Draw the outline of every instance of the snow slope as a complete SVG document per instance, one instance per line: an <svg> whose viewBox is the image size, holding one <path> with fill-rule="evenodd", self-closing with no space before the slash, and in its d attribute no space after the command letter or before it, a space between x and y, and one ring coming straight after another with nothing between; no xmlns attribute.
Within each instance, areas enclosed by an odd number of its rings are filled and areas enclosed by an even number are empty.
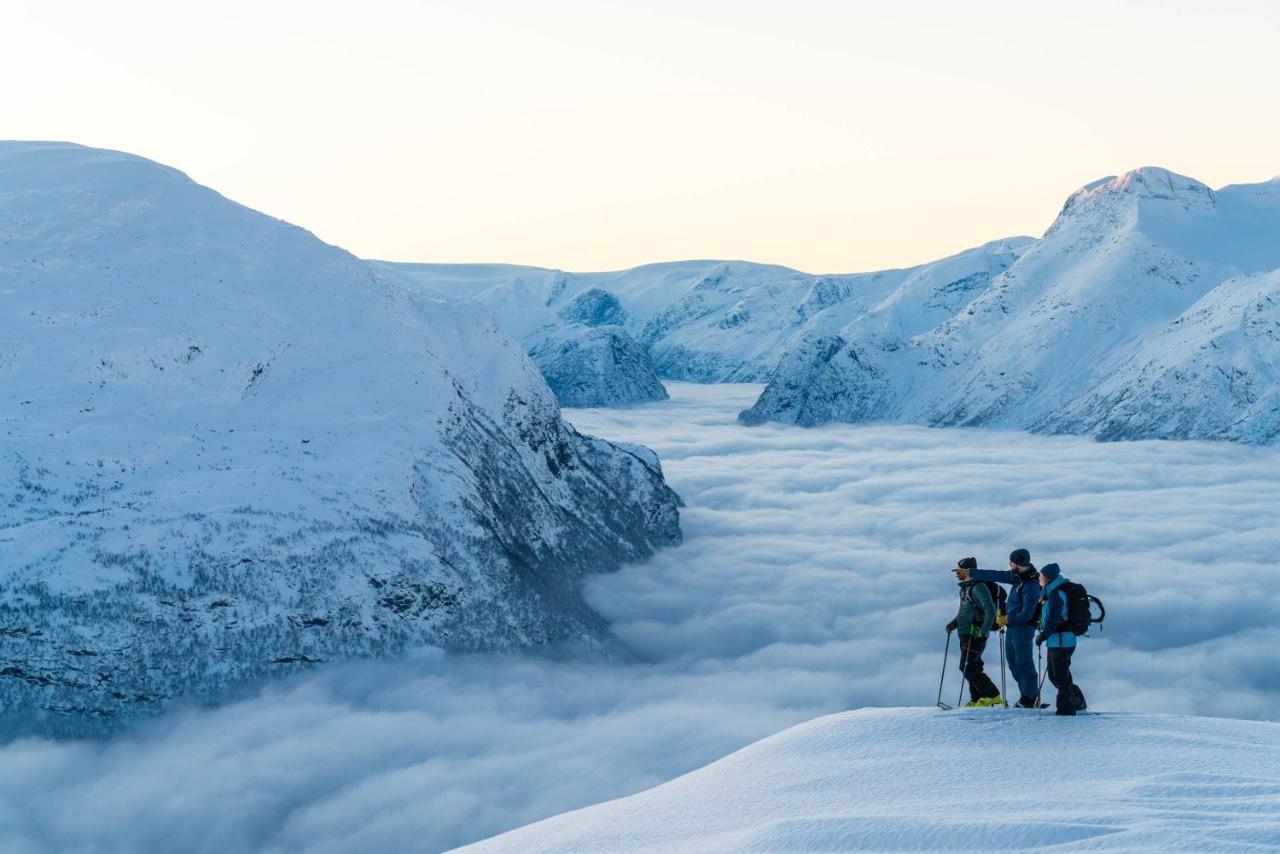
<svg viewBox="0 0 1280 854"><path fill-rule="evenodd" d="M578 590L583 573L609 569L679 540L677 504L652 454L579 435L566 424L536 369L479 305L428 296L294 226L233 203L172 169L130 155L62 143L0 143L0 707L37 729L35 709L77 720L115 718L181 694L203 694L325 660L397 652L422 643L462 649L574 645L603 650L612 642Z"/></svg>
<svg viewBox="0 0 1280 854"><path fill-rule="evenodd" d="M566 813L458 850L468 852L670 852L963 851L1042 850L1243 852L1276 850L1280 839L1280 725L1236 720L1111 713L1067 719L1013 710L938 711L919 709L865 709L816 719L749 746L703 768L639 794Z"/></svg>
<svg viewBox="0 0 1280 854"><path fill-rule="evenodd" d="M1274 387L1278 380L1274 302L1280 280L1266 274L1280 268L1280 180L1213 190L1192 179L1149 167L1092 183L1073 194L1046 235L989 284L938 315L924 317L914 296L890 300L839 328L811 336L787 352L759 401L742 416L747 423L774 420L809 425L833 421L894 420L935 425L979 425L1094 434L1106 439L1165 438L1221 438L1268 444L1280 437Z"/></svg>

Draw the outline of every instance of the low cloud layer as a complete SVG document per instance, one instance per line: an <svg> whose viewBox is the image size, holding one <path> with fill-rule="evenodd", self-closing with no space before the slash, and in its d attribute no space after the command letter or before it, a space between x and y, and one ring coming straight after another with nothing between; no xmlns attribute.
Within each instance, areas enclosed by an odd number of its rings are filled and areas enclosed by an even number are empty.
<svg viewBox="0 0 1280 854"><path fill-rule="evenodd" d="M641 660L613 665L425 654L411 661L333 666L221 708L178 711L108 743L17 741L0 749L0 850L305 851L440 850L554 813L652 786L780 728L826 712L863 705L929 705L934 701L946 623L955 610L955 588L947 569L961 555L976 554L983 566L1003 567L1009 549L1026 545L1038 564L1053 560L1107 602L1107 628L1085 642L1075 670L1094 708L1280 719L1280 510L1280 451L1201 443L1100 444L1075 438L899 427L739 428L733 420L755 389L674 385L672 402L633 409L570 412L581 430L654 446L685 501L686 545L589 584L589 597Z"/></svg>

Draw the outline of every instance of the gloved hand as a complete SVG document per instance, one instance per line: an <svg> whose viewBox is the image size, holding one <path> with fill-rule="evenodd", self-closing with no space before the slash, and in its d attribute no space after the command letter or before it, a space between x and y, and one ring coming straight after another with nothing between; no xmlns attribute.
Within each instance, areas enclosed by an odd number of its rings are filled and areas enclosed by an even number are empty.
<svg viewBox="0 0 1280 854"><path fill-rule="evenodd" d="M1041 646L1045 641L1047 636L1043 633L1036 635L1035 642L1037 646Z"/></svg>
<svg viewBox="0 0 1280 854"><path fill-rule="evenodd" d="M949 634L956 630L957 624L955 620L951 620L946 626L946 632Z"/></svg>
<svg viewBox="0 0 1280 854"><path fill-rule="evenodd" d="M1002 613L997 615L995 622L995 626L997 630L1002 631L1007 627L1007 614Z"/></svg>

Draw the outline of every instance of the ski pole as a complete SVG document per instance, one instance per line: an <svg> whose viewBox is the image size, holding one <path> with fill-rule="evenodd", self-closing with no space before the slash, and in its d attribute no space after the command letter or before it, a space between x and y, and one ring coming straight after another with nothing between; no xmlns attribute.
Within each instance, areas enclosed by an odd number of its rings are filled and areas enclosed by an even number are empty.
<svg viewBox="0 0 1280 854"><path fill-rule="evenodd" d="M1036 701L1037 710L1041 707L1042 688L1047 674L1047 669L1041 665L1042 659L1042 652L1041 647L1037 644L1037 655L1038 665L1041 669L1041 673L1037 692Z"/></svg>
<svg viewBox="0 0 1280 854"><path fill-rule="evenodd" d="M946 643L944 649L944 655L936 705L942 706L941 695L945 679L946 666L949 655L949 649L951 634L948 630L946 638Z"/></svg>
<svg viewBox="0 0 1280 854"><path fill-rule="evenodd" d="M1004 707L1008 708L1006 689L1005 641L1005 630L1001 629L999 633L1000 656L1001 668L1001 696Z"/></svg>

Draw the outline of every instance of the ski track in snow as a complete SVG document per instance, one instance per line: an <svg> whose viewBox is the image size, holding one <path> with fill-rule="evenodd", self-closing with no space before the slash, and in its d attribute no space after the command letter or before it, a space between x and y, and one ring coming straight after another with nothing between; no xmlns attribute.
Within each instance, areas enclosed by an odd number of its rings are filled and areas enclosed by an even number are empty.
<svg viewBox="0 0 1280 854"><path fill-rule="evenodd" d="M1280 450L1201 442L1098 443L1080 438L903 426L738 427L733 420L760 387L669 385L673 400L622 410L568 410L565 415L582 431L653 446L688 506L682 513L686 544L589 584L588 597L638 655L632 664L598 664L426 653L408 661L337 665L270 686L257 697L217 708L181 710L106 743L21 740L0 749L0 850L299 851L442 850L552 815L653 787L777 731L823 714L869 705L929 705L934 702L946 622L956 607L949 567L961 555L976 554L983 566L1002 566L1010 548L1027 545L1037 563L1055 560L1108 604L1108 628L1085 642L1073 667L1094 709L1275 719L1280 690L1280 572L1276 567ZM1152 773L1145 803L1178 812L1196 797L1192 780ZM998 732L985 733L994 766L983 788L995 795L1001 786ZM1026 772L1016 802L1050 799ZM1251 773L1207 762L1202 772L1251 779ZM1227 835L1218 840L1256 851L1259 838ZM838 849L843 830L813 837ZM1045 802L1035 814L1047 822L1057 810ZM939 777L950 774L946 751L937 760ZM947 692L958 689L953 651ZM892 783L890 772L866 785Z"/></svg>

